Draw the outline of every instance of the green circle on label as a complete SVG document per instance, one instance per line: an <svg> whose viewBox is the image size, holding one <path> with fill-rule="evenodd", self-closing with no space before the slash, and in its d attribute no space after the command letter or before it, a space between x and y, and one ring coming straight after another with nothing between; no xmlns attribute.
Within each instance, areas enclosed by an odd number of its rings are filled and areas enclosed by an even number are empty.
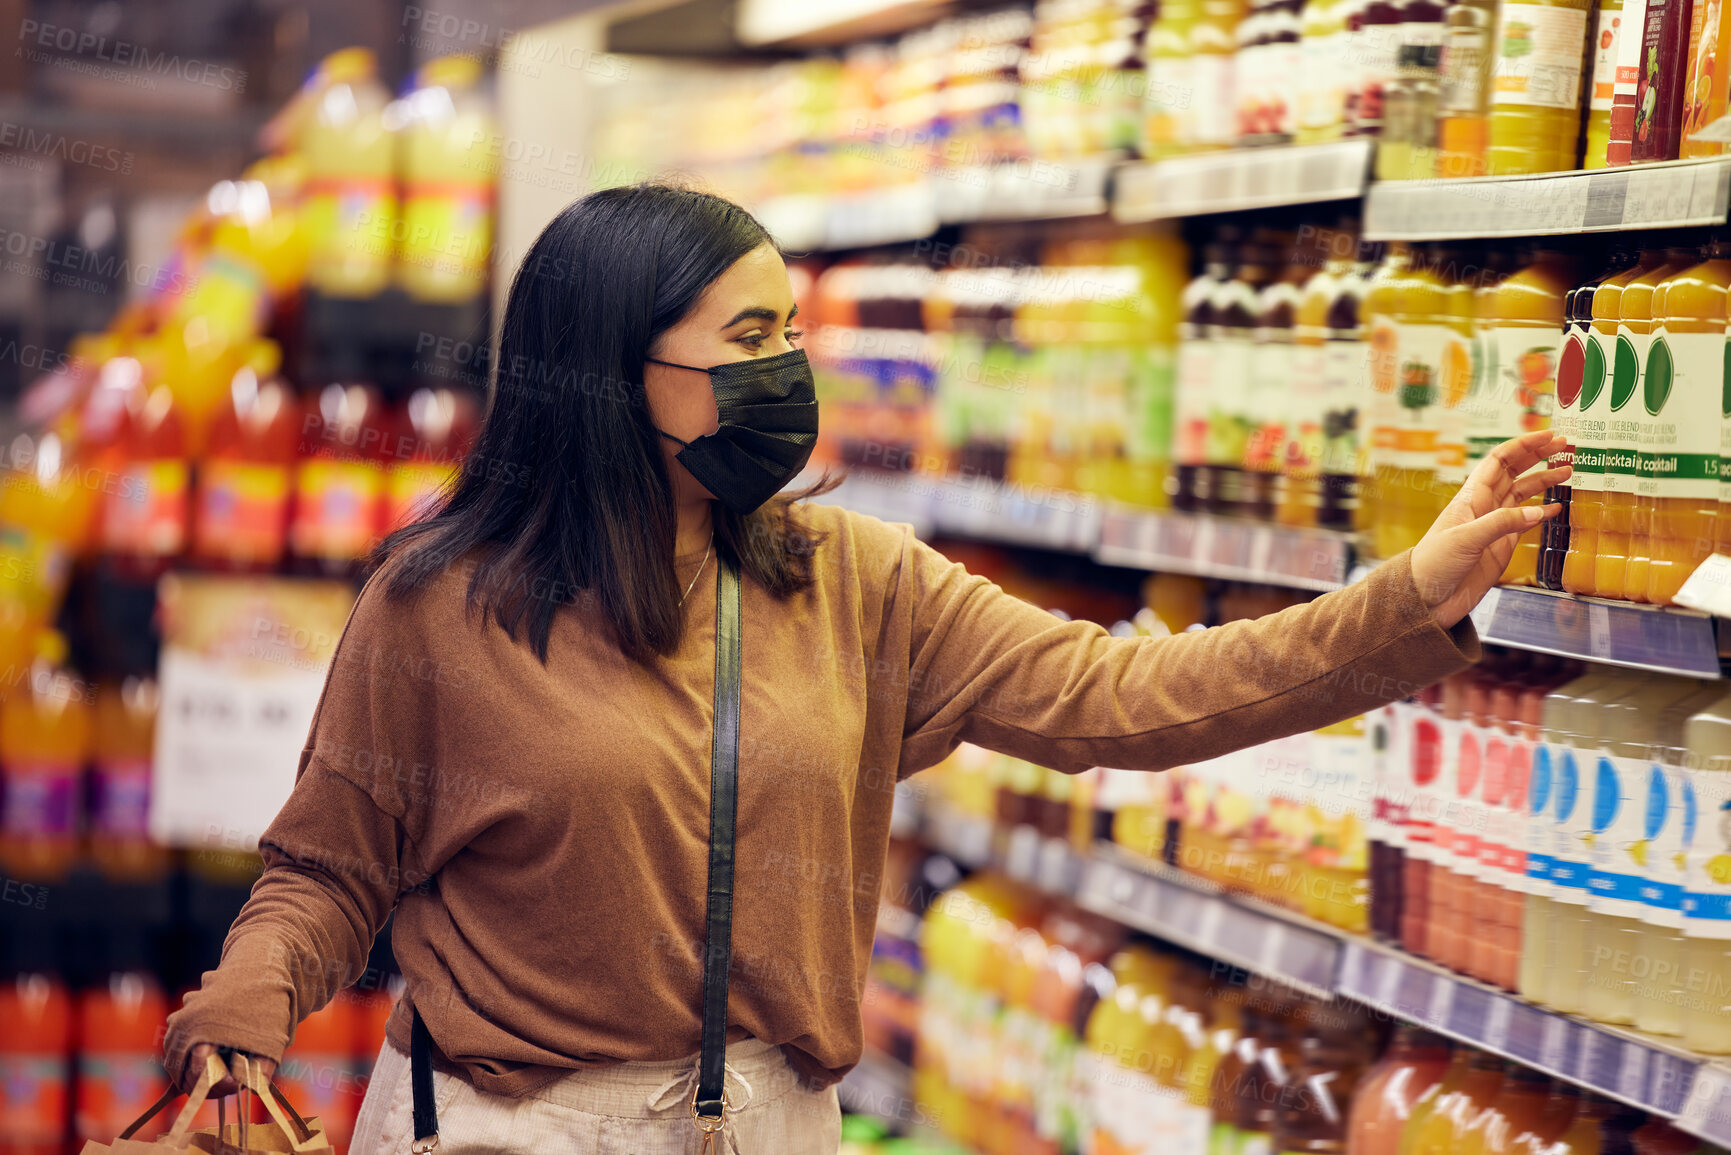
<svg viewBox="0 0 1731 1155"><path fill-rule="evenodd" d="M1643 405L1649 415L1657 416L1662 410L1671 390L1673 379L1673 360L1667 343L1663 336L1658 336L1649 348L1643 383Z"/></svg>
<svg viewBox="0 0 1731 1155"><path fill-rule="evenodd" d="M1632 343L1625 337L1619 335L1615 346L1610 405L1614 412L1625 406L1632 396L1639 376L1640 365Z"/></svg>
<svg viewBox="0 0 1731 1155"><path fill-rule="evenodd" d="M1595 340L1587 340L1584 344L1581 388L1579 405L1583 411L1595 403L1601 394L1605 383L1606 373L1606 366L1601 345ZM1731 342L1728 342L1728 356L1731 356Z"/></svg>

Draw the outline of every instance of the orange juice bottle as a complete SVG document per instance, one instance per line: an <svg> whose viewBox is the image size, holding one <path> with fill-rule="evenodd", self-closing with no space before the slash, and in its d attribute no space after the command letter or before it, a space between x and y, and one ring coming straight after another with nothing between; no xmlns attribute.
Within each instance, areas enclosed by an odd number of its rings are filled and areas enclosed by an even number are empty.
<svg viewBox="0 0 1731 1155"><path fill-rule="evenodd" d="M1571 479L1570 536L1561 580L1563 589L1570 593L1591 595L1597 592L1597 557L1604 518L1605 490L1605 457L1609 449L1608 420L1616 360L1617 334L1622 293L1630 281L1663 263L1663 251L1651 250L1639 255L1626 268L1603 277L1594 288L1590 303L1589 343L1584 351L1583 376L1576 421L1575 471Z"/></svg>
<svg viewBox="0 0 1731 1155"><path fill-rule="evenodd" d="M1495 43L1487 170L1491 175L1511 175L1572 170L1577 163L1576 145L1581 123L1580 97L1590 0L1504 0L1500 7Z"/></svg>
<svg viewBox="0 0 1731 1155"><path fill-rule="evenodd" d="M132 675L118 681L102 682L96 692L91 780L90 855L106 878L125 882L147 882L163 877L168 865L168 852L150 839L147 821L159 692L154 677Z"/></svg>
<svg viewBox="0 0 1731 1155"><path fill-rule="evenodd" d="M1496 30L1497 6L1494 0L1454 0L1446 10L1439 106L1442 114L1438 127L1437 177L1450 178L1480 176L1485 172L1485 154L1488 143L1488 116L1496 48L1492 38Z"/></svg>
<svg viewBox="0 0 1731 1155"><path fill-rule="evenodd" d="M37 634L35 659L29 671L28 685L14 688L0 704L0 785L5 803L0 811L0 868L17 878L35 882L57 882L64 879L79 853L80 794L92 740L88 685L66 668L69 647L59 632L45 629Z"/></svg>
<svg viewBox="0 0 1731 1155"><path fill-rule="evenodd" d="M1377 1135L1397 1155L1405 1155L1421 1130L1425 1129L1429 1121L1440 1109L1451 1106L1458 1098L1461 1087L1469 1075L1472 1057L1479 1052L1470 1047L1455 1047L1448 1053L1446 1065L1437 1079L1411 1099L1409 1108L1404 1114L1404 1122L1397 1133L1391 1136L1379 1129Z"/></svg>
<svg viewBox="0 0 1731 1155"><path fill-rule="evenodd" d="M7 1026L0 1034L0 1155L62 1155L68 1148L65 1123L69 1114L69 1062L77 1039L73 1001L63 981L44 964L48 945L40 939L24 939L17 949L28 958L12 960L17 972L0 979L0 1022Z"/></svg>
<svg viewBox="0 0 1731 1155"><path fill-rule="evenodd" d="M1502 1086L1507 1065L1502 1059L1486 1052L1471 1051L1467 1060L1465 1072L1456 1089L1439 1093L1432 1110L1422 1118L1415 1110L1411 1123L1403 1134L1399 1155L1456 1155L1472 1123L1489 1105Z"/></svg>
<svg viewBox="0 0 1731 1155"><path fill-rule="evenodd" d="M1593 593L1603 598L1628 598L1625 582L1634 526L1636 468L1638 445L1640 380L1651 341L1653 292L1657 285L1694 262L1692 250L1667 249L1662 254L1644 250L1641 263L1646 270L1626 283L1618 299L1618 319L1606 428L1606 451L1602 482L1604 487Z"/></svg>
<svg viewBox="0 0 1731 1155"><path fill-rule="evenodd" d="M1468 469L1504 440L1550 426L1555 396L1557 341L1563 325L1563 299L1573 275L1569 257L1555 250L1537 249L1526 256L1517 272L1486 289L1479 302L1480 319L1485 328L1484 360L1468 443ZM1522 534L1501 579L1505 584L1532 585L1537 581L1540 528Z"/></svg>
<svg viewBox="0 0 1731 1155"><path fill-rule="evenodd" d="M1369 353L1361 418L1366 454L1366 472L1354 520L1361 548L1374 557L1388 557L1383 544L1394 535L1384 524L1397 517L1410 497L1396 449L1401 427L1400 380L1400 332L1396 313L1412 262L1412 249L1402 242L1391 243L1384 259L1367 281L1361 310Z"/></svg>
<svg viewBox="0 0 1731 1155"><path fill-rule="evenodd" d="M1709 246L1707 260L1674 276L1667 284L1643 379L1642 406L1652 418L1650 444L1643 444L1641 461L1652 465L1651 558L1643 600L1668 605L1684 581L1715 548L1718 515L1721 400L1725 378L1724 361L1727 288L1731 283L1731 238L1719 233Z"/></svg>
<svg viewBox="0 0 1731 1155"><path fill-rule="evenodd" d="M293 389L279 376L280 350L273 341L261 340L253 344L245 365L233 376L228 401L217 410L205 459L199 464L191 557L205 566L234 571L272 571L280 565L286 551L288 519L301 408Z"/></svg>
<svg viewBox="0 0 1731 1155"><path fill-rule="evenodd" d="M78 1070L75 1107L75 1134L80 1141L108 1143L148 1109L167 1087L159 1061L162 1034L169 1009L166 995L144 962L142 943L114 944L122 956L111 960L111 971L101 985L83 991L77 1000ZM109 934L136 939L137 932L114 927Z"/></svg>
<svg viewBox="0 0 1731 1155"><path fill-rule="evenodd" d="M1379 523L1377 556L1391 557L1416 544L1440 512L1437 475L1438 431L1442 418L1445 353L1457 345L1462 323L1454 306L1459 297L1439 270L1438 254L1433 250L1411 264L1394 301L1398 349L1396 389L1395 479L1382 495L1387 498L1391 487L1395 495L1392 517Z"/></svg>
<svg viewBox="0 0 1731 1155"><path fill-rule="evenodd" d="M1379 1061L1367 1071L1352 1099L1347 1120L1346 1148L1353 1155L1397 1155L1401 1133L1411 1116L1415 1104L1441 1081L1451 1062L1451 1048L1444 1039L1411 1024L1397 1024L1389 1046Z"/></svg>

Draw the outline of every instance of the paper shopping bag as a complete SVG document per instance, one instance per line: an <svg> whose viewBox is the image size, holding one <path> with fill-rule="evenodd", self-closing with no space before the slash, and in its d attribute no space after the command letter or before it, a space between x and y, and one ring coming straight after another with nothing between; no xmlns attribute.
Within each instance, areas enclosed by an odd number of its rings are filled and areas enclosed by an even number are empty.
<svg viewBox="0 0 1731 1155"><path fill-rule="evenodd" d="M210 1155L331 1155L333 1150L318 1117L301 1117L276 1087L266 1081L257 1067L243 1066L242 1099L255 1095L264 1103L271 1121L254 1125L244 1121L249 1113L245 1105L240 1109L241 1122L230 1124L220 1120L217 1128L191 1129L191 1123L213 1087L229 1073L220 1059L211 1054L201 1075L169 1129L151 1140L134 1137L179 1094L173 1087L109 1145L88 1141L79 1155L142 1155L178 1151L206 1152Z"/></svg>

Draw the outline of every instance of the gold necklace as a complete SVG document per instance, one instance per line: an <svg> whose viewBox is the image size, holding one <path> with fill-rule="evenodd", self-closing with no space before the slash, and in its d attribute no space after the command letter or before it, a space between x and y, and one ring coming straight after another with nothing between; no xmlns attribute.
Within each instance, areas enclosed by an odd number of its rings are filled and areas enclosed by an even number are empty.
<svg viewBox="0 0 1731 1155"><path fill-rule="evenodd" d="M713 547L713 531L703 559L697 572L694 576L680 600L678 605L681 607L704 570Z"/></svg>

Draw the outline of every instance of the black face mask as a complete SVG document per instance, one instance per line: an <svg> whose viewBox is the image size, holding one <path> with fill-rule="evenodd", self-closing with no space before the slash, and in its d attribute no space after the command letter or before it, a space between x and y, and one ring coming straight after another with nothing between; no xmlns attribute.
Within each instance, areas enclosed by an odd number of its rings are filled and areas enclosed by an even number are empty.
<svg viewBox="0 0 1731 1155"><path fill-rule="evenodd" d="M720 421L716 431L688 442L658 429L661 435L684 446L675 458L725 506L741 517L757 509L803 469L816 443L818 427L818 408L811 370L803 348L780 355L701 368L646 357L645 361L709 374Z"/></svg>

